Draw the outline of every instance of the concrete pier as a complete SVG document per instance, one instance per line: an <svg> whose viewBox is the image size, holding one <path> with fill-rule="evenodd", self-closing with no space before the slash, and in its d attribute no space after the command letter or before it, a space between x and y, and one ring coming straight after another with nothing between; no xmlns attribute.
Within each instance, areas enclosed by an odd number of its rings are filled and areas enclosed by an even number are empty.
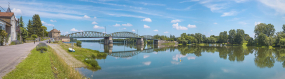
<svg viewBox="0 0 285 79"><path fill-rule="evenodd" d="M104 37L104 44L106 45L113 46L113 41L111 36L109 37Z"/></svg>
<svg viewBox="0 0 285 79"><path fill-rule="evenodd" d="M139 45L144 45L144 41L143 38L137 38L136 44Z"/></svg>

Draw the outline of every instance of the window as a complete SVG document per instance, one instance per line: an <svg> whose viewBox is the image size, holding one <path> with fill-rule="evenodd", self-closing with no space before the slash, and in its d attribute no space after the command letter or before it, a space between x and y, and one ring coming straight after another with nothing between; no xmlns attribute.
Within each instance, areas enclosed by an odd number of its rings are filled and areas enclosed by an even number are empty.
<svg viewBox="0 0 285 79"><path fill-rule="evenodd" d="M0 30L5 30L5 23L4 23L0 21Z"/></svg>

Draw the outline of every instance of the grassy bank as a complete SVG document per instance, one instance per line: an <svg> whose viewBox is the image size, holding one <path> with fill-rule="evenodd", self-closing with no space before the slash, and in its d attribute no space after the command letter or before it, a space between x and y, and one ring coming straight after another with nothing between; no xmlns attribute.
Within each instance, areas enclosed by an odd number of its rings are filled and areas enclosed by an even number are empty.
<svg viewBox="0 0 285 79"><path fill-rule="evenodd" d="M48 47L48 51L47 51L44 53L40 53L40 51L36 51L36 49L33 49L26 59L25 59L20 63L16 66L16 68L5 76L4 75L3 79L66 79L81 79L82 77L80 73L73 68L68 66L64 61L64 60L59 57L52 48Z"/></svg>
<svg viewBox="0 0 285 79"><path fill-rule="evenodd" d="M175 45L175 43L173 42L169 43L162 43L162 45Z"/></svg>
<svg viewBox="0 0 285 79"><path fill-rule="evenodd" d="M107 54L103 53L98 52L100 51L89 49L83 48L75 46L74 47L75 52L69 52L68 49L69 48L71 47L71 44L67 44L60 42L57 43L66 51L78 60L84 62L82 63L86 64L88 69L95 71L101 69L101 68L95 59L106 59Z"/></svg>

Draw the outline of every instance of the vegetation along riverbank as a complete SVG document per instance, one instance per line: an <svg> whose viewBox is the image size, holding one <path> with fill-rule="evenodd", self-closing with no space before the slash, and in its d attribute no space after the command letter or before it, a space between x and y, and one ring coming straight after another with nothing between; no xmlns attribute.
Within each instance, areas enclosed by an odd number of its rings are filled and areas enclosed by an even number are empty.
<svg viewBox="0 0 285 79"><path fill-rule="evenodd" d="M70 45L72 44L67 44L60 42L57 43L66 51L78 60L84 62L82 63L86 64L88 69L95 71L100 70L101 68L97 62L96 59L106 59L107 55L108 54L102 53L98 52L100 51L90 49L82 48L75 45L74 44L73 49L76 51L74 52L69 52L68 49L69 48L73 47Z"/></svg>
<svg viewBox="0 0 285 79"><path fill-rule="evenodd" d="M3 79L22 79L26 78L35 79L80 79L84 77L77 71L72 67L68 66L62 58L58 56L55 52L51 47L47 47L47 51L43 52L45 53L40 53L40 51L37 51L35 47L28 56L28 57L16 66L16 68L5 76L4 75Z"/></svg>

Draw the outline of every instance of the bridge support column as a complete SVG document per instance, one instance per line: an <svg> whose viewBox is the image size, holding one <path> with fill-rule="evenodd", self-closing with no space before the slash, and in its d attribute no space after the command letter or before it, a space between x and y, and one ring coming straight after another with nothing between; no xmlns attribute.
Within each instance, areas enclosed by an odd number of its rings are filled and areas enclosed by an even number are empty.
<svg viewBox="0 0 285 79"><path fill-rule="evenodd" d="M158 44L158 40L153 40L154 45L155 44Z"/></svg>
<svg viewBox="0 0 285 79"><path fill-rule="evenodd" d="M104 44L106 45L113 46L113 41L111 36L109 37L104 37Z"/></svg>
<svg viewBox="0 0 285 79"><path fill-rule="evenodd" d="M137 38L136 44L139 45L144 45L144 41L143 38Z"/></svg>

